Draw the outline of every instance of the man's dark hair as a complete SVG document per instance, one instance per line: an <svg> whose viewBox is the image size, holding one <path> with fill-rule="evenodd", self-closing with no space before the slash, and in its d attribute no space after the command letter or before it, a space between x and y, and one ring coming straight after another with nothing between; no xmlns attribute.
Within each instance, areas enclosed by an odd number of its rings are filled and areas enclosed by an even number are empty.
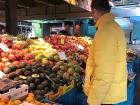
<svg viewBox="0 0 140 105"><path fill-rule="evenodd" d="M100 11L110 12L111 8L109 4L109 0L93 0L91 4L91 8L93 11L94 8Z"/></svg>

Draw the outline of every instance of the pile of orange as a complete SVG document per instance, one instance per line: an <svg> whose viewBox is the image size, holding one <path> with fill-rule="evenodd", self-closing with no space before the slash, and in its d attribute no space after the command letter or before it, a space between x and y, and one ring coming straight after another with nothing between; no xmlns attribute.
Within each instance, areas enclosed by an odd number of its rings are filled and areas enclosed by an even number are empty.
<svg viewBox="0 0 140 105"><path fill-rule="evenodd" d="M6 96L4 96L0 98L0 105L19 105L23 102L20 100L11 100ZM33 93L29 93L25 100L25 102L31 103L37 105L51 105L53 104L46 103L42 103L36 100L35 99L34 94ZM58 104L54 104L52 105L56 105Z"/></svg>

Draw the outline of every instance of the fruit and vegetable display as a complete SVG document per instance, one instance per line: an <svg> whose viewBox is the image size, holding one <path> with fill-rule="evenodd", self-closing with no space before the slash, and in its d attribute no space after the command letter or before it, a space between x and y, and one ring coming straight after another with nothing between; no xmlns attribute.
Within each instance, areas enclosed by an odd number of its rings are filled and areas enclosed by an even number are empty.
<svg viewBox="0 0 140 105"><path fill-rule="evenodd" d="M14 99L12 100L8 98L10 97L5 96L1 97L0 100L0 105L59 105L56 103L48 103L50 102L46 103L42 103L36 100L33 93L29 93L25 99L24 100L22 99L23 100L18 99Z"/></svg>
<svg viewBox="0 0 140 105"><path fill-rule="evenodd" d="M88 49L90 45L90 41L89 39L85 37L81 37L77 38L72 36L70 37L53 35L53 36L46 37L43 39L30 39L23 37L19 36L17 37L13 37L6 35L1 35L0 38L0 43L3 45L0 45L0 70L4 72L5 74L3 78L7 78L13 80L18 81L22 84L27 84L29 87L29 92L31 92L34 94L34 98L39 101L45 98L46 94L49 93L54 94L59 93L60 87L72 85L70 84L74 81L75 84L81 81L82 79L81 75L83 70L85 69L86 62L88 53Z"/></svg>

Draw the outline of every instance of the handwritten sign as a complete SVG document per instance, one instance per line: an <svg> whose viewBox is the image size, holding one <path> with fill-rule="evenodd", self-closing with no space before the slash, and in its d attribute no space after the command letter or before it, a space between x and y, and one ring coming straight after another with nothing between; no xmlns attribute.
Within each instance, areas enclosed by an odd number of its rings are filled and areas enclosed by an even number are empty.
<svg viewBox="0 0 140 105"><path fill-rule="evenodd" d="M0 72L0 78L4 78L2 77L5 75L1 70Z"/></svg>
<svg viewBox="0 0 140 105"><path fill-rule="evenodd" d="M0 43L0 47L4 52L8 52L9 50L9 48L7 47L8 46L3 43Z"/></svg>
<svg viewBox="0 0 140 105"><path fill-rule="evenodd" d="M65 52L58 52L58 53L60 60L67 60L67 58Z"/></svg>

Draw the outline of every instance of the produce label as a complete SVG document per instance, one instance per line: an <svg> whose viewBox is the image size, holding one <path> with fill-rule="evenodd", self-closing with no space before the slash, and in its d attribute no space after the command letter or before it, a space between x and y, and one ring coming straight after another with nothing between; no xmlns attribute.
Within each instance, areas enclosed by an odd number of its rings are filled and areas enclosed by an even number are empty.
<svg viewBox="0 0 140 105"><path fill-rule="evenodd" d="M8 46L2 43L0 43L0 47L4 52L8 52L9 50L9 48L7 47Z"/></svg>
<svg viewBox="0 0 140 105"><path fill-rule="evenodd" d="M58 53L60 60L67 60L67 58L65 52L58 52Z"/></svg>
<svg viewBox="0 0 140 105"><path fill-rule="evenodd" d="M82 45L78 44L77 45L77 49L83 51L84 49L84 47Z"/></svg>
<svg viewBox="0 0 140 105"><path fill-rule="evenodd" d="M19 105L34 105L36 104L32 104L30 103L25 102Z"/></svg>
<svg viewBox="0 0 140 105"><path fill-rule="evenodd" d="M39 43L45 43L43 39L44 38L39 38L37 39L41 42Z"/></svg>
<svg viewBox="0 0 140 105"><path fill-rule="evenodd" d="M64 39L62 37L61 42L61 44L64 45Z"/></svg>
<svg viewBox="0 0 140 105"><path fill-rule="evenodd" d="M4 75L4 74L1 70L0 72L0 77L1 79Z"/></svg>

